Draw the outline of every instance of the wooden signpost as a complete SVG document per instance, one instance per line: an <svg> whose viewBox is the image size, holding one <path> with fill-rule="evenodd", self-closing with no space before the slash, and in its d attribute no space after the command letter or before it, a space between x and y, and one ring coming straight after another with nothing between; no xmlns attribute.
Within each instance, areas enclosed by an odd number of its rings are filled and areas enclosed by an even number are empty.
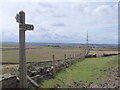
<svg viewBox="0 0 120 90"><path fill-rule="evenodd" d="M15 18L17 20L15 21L19 23L19 78L20 82L19 86L20 84L19 88L27 88L28 87L27 78L27 71L26 62L25 47L25 31L28 30L33 30L34 28L34 26L29 24L25 24L25 12L24 11L20 11L19 14L17 14Z"/></svg>

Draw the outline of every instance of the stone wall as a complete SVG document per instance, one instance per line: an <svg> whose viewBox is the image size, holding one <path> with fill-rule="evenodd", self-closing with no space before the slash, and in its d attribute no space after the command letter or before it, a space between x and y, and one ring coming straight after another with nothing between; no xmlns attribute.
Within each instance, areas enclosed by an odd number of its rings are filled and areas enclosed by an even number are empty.
<svg viewBox="0 0 120 90"><path fill-rule="evenodd" d="M3 88L17 88L17 79L15 75L7 74L3 74L5 75L1 75L0 78L0 84L1 86L0 87Z"/></svg>

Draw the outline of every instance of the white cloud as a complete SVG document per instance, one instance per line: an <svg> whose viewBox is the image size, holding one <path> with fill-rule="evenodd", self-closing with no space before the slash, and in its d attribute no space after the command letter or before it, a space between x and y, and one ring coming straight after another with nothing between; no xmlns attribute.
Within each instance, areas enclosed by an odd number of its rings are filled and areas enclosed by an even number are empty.
<svg viewBox="0 0 120 90"><path fill-rule="evenodd" d="M97 38L94 38L91 43L94 42L99 42L96 40L100 39L101 43L104 42L104 38L109 38L105 40L108 41L108 40L113 38L115 40L116 37L114 36L117 31L114 27L117 27L117 3L113 2L109 3L91 2L83 3L63 2L57 3L59 2L49 3L35 3L28 2L24 3L1 3L0 5L0 9L2 13L3 14L0 13L1 18L2 16L0 23L2 23L2 31L4 34L2 36L6 38L2 40L8 40L12 38L13 38L13 41L18 41L17 36L18 38L18 26L14 18L16 13L20 10L24 10L26 13L26 23L30 23L34 24L35 28L35 30L31 32L28 32L26 33L27 41L54 41L59 42L57 41L75 42L86 42L86 31L89 31L91 35L91 37L95 35ZM106 31L104 32L109 32L111 33L107 33L108 36L111 35L111 37L106 37L106 34L99 34L102 33L102 29ZM113 30L110 29L114 28L113 29ZM111 42L114 43L116 43L115 42ZM5 34L8 33L10 34ZM9 5L9 9L8 7Z"/></svg>
<svg viewBox="0 0 120 90"><path fill-rule="evenodd" d="M102 15L107 16L113 13L112 11L113 11L111 7L107 5L103 5L98 7L91 13L94 15L102 16L100 15L104 16Z"/></svg>

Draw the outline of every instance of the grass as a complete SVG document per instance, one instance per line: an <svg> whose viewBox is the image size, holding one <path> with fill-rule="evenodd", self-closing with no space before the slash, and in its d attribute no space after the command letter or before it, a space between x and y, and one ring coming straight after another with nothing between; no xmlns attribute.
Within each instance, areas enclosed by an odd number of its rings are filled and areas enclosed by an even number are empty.
<svg viewBox="0 0 120 90"><path fill-rule="evenodd" d="M10 48L17 47L19 46L9 45L0 45L0 48Z"/></svg>
<svg viewBox="0 0 120 90"><path fill-rule="evenodd" d="M6 68L8 69L3 69L0 73L0 75L9 74L15 74L15 76L18 71L16 68Z"/></svg>
<svg viewBox="0 0 120 90"><path fill-rule="evenodd" d="M57 73L55 79L52 79L46 80L42 83L40 85L44 88L53 88L58 86L62 88L66 88L70 86L71 86L75 87L74 82L81 82L79 81L87 82L85 81L90 82L99 83L104 81L108 79L107 74L108 76L109 70L106 69L108 69L112 67L114 67L118 65L118 56L108 56L110 57L105 57L93 58L89 58L82 61L77 62L64 70L60 71L62 72ZM103 71L106 70L107 70L108 71Z"/></svg>
<svg viewBox="0 0 120 90"><path fill-rule="evenodd" d="M82 51L80 48L76 48L70 47L72 48L68 47L54 47L56 48L52 47L35 47L35 49L26 49L26 58L27 62L40 61L45 61L52 60L52 55L55 54L56 58L56 60L60 59L64 59L64 54L68 55L66 56L68 57L71 53L71 55L78 54ZM2 51L2 62L12 62L10 63L15 62L19 62L19 52L18 48L17 50L12 49L14 50L8 50Z"/></svg>
<svg viewBox="0 0 120 90"><path fill-rule="evenodd" d="M84 48L74 47L43 47L31 46L27 46L27 48L36 48L34 49L26 49L26 58L27 62L40 61L45 61L52 60L52 55L55 54L56 58L56 60L60 59L64 59L64 54L66 54L68 58L70 55L71 54L72 55L81 53L83 49ZM8 62L12 63L19 62L19 49L15 49L11 50L3 50L2 53L2 62ZM115 53L118 51L98 51L100 52L96 51L92 51L89 53L93 54L98 53L98 54L107 53ZM1 48L18 48L18 46L4 46Z"/></svg>
<svg viewBox="0 0 120 90"><path fill-rule="evenodd" d="M17 67L18 69L18 65L10 64L6 64L8 65L0 65L0 75L5 74L16 74L18 72Z"/></svg>

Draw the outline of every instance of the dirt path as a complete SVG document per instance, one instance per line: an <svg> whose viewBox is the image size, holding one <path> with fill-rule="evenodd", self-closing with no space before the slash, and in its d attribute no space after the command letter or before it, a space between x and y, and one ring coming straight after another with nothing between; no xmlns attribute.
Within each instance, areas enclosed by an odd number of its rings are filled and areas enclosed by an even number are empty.
<svg viewBox="0 0 120 90"><path fill-rule="evenodd" d="M110 71L110 74L108 75L109 79L108 80L101 83L97 83L97 84L92 82L88 84L83 83L82 81L78 83L75 84L77 88L113 88L120 89L120 85L117 83L120 83L119 80L120 82L120 75L118 75L118 67L114 67L116 68L112 68Z"/></svg>
<svg viewBox="0 0 120 90"><path fill-rule="evenodd" d="M115 68L111 70L110 74L108 75L109 79L106 81L102 83L98 84L90 84L88 88L120 88L118 83L120 79L120 76L118 76L118 68L116 66Z"/></svg>

